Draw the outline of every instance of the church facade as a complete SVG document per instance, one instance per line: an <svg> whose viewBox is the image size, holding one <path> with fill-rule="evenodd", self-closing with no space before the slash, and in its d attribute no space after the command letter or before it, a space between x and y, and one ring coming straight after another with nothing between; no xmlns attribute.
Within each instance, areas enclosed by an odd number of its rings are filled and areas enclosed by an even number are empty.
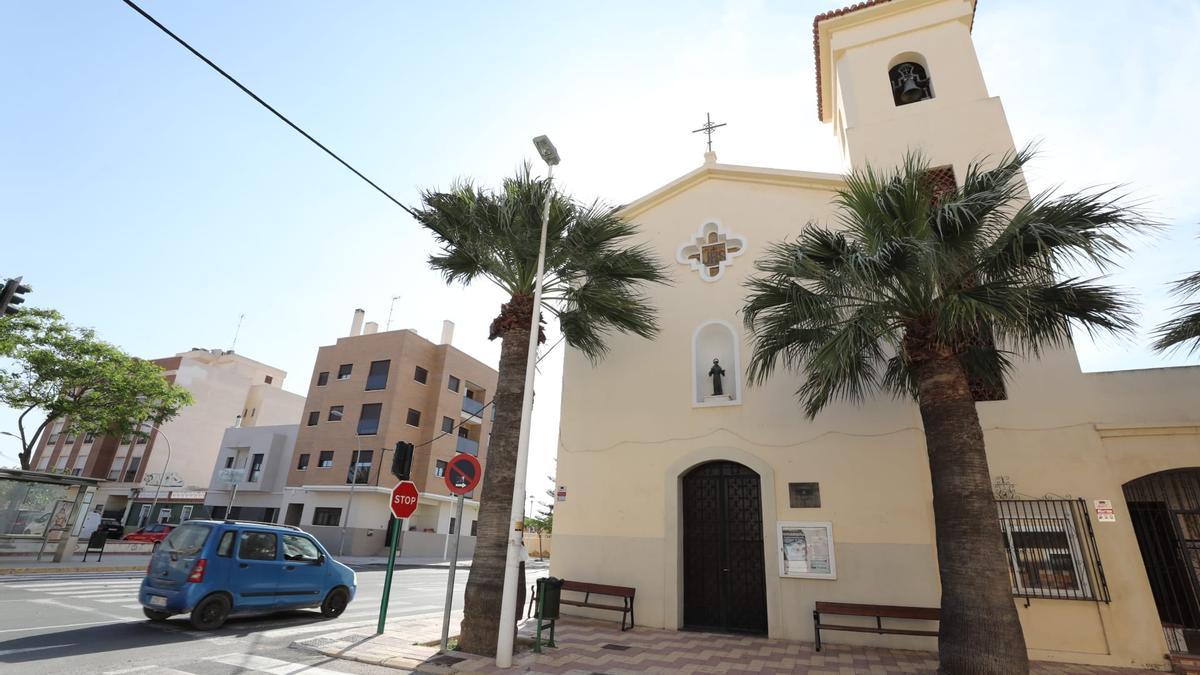
<svg viewBox="0 0 1200 675"><path fill-rule="evenodd" d="M778 374L765 385L748 387L744 377L750 346L739 312L754 261L769 243L796 235L806 221L835 222L833 195L844 179L840 175L720 164L711 152L701 167L622 208L646 242L672 267L673 285L649 289L663 329L654 341L618 335L598 366L571 349L565 359L557 480L566 496L557 503L552 575L569 579L636 587L638 626L742 632L811 642L815 601L832 601L936 607L940 598L929 473L920 418L915 404L882 394L859 405L835 404L808 421L794 397L801 375ZM1110 665L1164 665L1167 651L1200 650L1200 367L1083 374L1071 348L1020 363L1005 389L977 402L997 495L996 533L1004 539L1016 604L1032 658ZM850 167L895 165L909 148L921 148L944 181L964 175L971 160L1002 155L1015 147L1000 101L988 93L972 42L973 0L877 0L819 16L814 23L819 116L832 127ZM934 638L831 632L822 641L934 650Z"/></svg>

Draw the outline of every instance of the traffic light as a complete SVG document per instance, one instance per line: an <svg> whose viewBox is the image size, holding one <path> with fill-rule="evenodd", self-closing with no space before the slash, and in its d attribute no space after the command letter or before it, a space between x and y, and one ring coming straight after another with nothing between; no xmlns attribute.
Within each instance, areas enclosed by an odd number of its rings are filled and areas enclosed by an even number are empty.
<svg viewBox="0 0 1200 675"><path fill-rule="evenodd" d="M398 480L405 481L410 479L414 448L414 444L401 441L396 443L396 449L393 458L391 471Z"/></svg>
<svg viewBox="0 0 1200 675"><path fill-rule="evenodd" d="M2 292L0 292L0 316L15 314L19 311L15 305L23 304L25 300L21 295L32 292L32 288L26 285L21 284L22 276L17 278L8 280L5 284Z"/></svg>

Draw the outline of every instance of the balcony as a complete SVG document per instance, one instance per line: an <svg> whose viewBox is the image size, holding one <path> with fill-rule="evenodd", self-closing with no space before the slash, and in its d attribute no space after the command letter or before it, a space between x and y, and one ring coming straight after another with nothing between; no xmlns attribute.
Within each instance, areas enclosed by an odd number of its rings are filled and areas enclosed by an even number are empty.
<svg viewBox="0 0 1200 675"><path fill-rule="evenodd" d="M479 442L461 436L457 438L457 452L478 456L479 452Z"/></svg>
<svg viewBox="0 0 1200 675"><path fill-rule="evenodd" d="M484 407L483 403L474 399L464 397L462 405L462 418L469 423L474 424L481 424L482 420L482 414Z"/></svg>

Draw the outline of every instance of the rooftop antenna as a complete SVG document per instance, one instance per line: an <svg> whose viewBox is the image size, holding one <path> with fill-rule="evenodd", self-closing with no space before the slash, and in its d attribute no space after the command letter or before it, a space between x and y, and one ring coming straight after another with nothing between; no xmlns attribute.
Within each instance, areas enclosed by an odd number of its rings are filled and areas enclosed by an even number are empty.
<svg viewBox="0 0 1200 675"><path fill-rule="evenodd" d="M390 330L390 326L392 322L394 307L397 301L402 298L402 295L396 295L391 297L391 303L388 318L386 323L385 332Z"/></svg>
<svg viewBox="0 0 1200 675"><path fill-rule="evenodd" d="M232 344L229 351L234 352L240 333L240 329L242 325L245 315L244 313L240 314Z"/></svg>

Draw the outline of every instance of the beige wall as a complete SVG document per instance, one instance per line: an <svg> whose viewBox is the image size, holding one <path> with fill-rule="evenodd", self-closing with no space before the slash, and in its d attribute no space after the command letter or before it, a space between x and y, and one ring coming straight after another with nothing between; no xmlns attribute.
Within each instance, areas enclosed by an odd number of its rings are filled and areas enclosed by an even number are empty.
<svg viewBox="0 0 1200 675"><path fill-rule="evenodd" d="M696 369L706 362L693 352L698 328L716 321L732 328L742 369L751 350L739 316L747 277L766 244L796 235L805 222L834 223L830 196L840 177L709 164L627 206L623 212L640 226L642 239L670 265L673 285L649 289L650 300L660 310L661 334L653 341L616 335L611 352L598 367L572 349L565 356L557 482L568 490L568 499L556 504L556 541L551 574L573 579L636 586L638 623L676 629L682 621L680 479L691 467L716 458L740 462L760 474L769 635L811 641L813 603L818 600L935 606L940 602L930 487L921 421L913 403L880 396L859 404L834 404L810 422L793 397L801 376L780 372L762 387L741 387L741 369L727 366L726 390L736 387L742 400L707 406L695 400ZM1114 501L1117 523L1092 523L1113 602L1015 599L1032 656L1039 659L1119 665L1162 664L1166 647L1121 492L1122 483L1159 470L1200 465L1200 368L1081 374L1073 349L1064 348L1018 364L1005 400L978 404L993 476L1006 476L1027 499L1055 495ZM898 0L821 23L822 78L829 88L827 115L853 166L893 164L910 147L922 147L934 165L952 164L961 182L970 160L1011 150L1013 144L999 99L988 96L968 32L974 3L963 0ZM836 581L779 577L775 523L789 520L832 521L837 565ZM711 283L676 261L676 250L710 220L746 241L746 250ZM920 52L933 76L935 99L900 107L893 106L886 72L899 55ZM826 641L934 648L934 639L829 632ZM820 482L821 508L791 509L787 499L788 482Z"/></svg>

